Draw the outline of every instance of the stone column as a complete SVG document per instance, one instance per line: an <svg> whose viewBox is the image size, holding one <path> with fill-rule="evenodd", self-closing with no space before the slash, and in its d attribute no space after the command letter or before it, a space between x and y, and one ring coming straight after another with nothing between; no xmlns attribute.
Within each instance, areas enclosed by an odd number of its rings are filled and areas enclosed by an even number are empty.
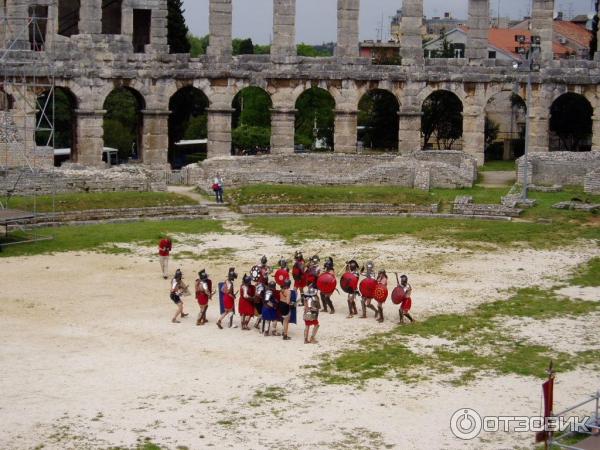
<svg viewBox="0 0 600 450"><path fill-rule="evenodd" d="M296 0L273 0L273 42L271 46L271 61L279 63L284 63L293 62L294 58L297 54L296 49L296 33L295 28Z"/></svg>
<svg viewBox="0 0 600 450"><path fill-rule="evenodd" d="M424 55L421 32L423 21L423 0L404 0L403 4L401 21L400 25L401 43L400 53L402 60L402 65L422 65L424 62Z"/></svg>
<svg viewBox="0 0 600 450"><path fill-rule="evenodd" d="M530 120L529 145L529 151L533 153L536 152L549 152L549 132L550 110L551 106L550 101L552 97L552 92L550 87L546 88L538 84L533 84L531 102L527 102L529 108L527 112Z"/></svg>
<svg viewBox="0 0 600 450"><path fill-rule="evenodd" d="M357 153L357 111L335 110L334 141L334 151L337 153Z"/></svg>
<svg viewBox="0 0 600 450"><path fill-rule="evenodd" d="M541 40L541 51L540 58L542 62L553 61L553 26L554 0L533 0L532 19L532 36L539 36Z"/></svg>
<svg viewBox="0 0 600 450"><path fill-rule="evenodd" d="M422 111L417 108L401 108L398 113L399 117L399 146L398 144L399 153L403 155L408 155L421 150L421 127Z"/></svg>
<svg viewBox="0 0 600 450"><path fill-rule="evenodd" d="M152 10L151 23L150 51L156 53L168 53L169 49L167 41L167 16L168 12L167 3L165 0L158 1L158 7Z"/></svg>
<svg viewBox="0 0 600 450"><path fill-rule="evenodd" d="M207 109L208 117L208 122L207 126L208 130L208 146L207 150L208 154L208 158L223 156L231 156L231 150L232 141L231 132L231 122L233 109L229 108L214 108L212 107Z"/></svg>
<svg viewBox="0 0 600 450"><path fill-rule="evenodd" d="M592 151L596 151L596 152L600 151L600 116L597 111L592 117L593 123L592 134L593 132L592 141Z"/></svg>
<svg viewBox="0 0 600 450"><path fill-rule="evenodd" d="M468 25L467 42L465 56L470 61L479 61L488 59L488 38L490 25L489 0L469 0Z"/></svg>
<svg viewBox="0 0 600 450"><path fill-rule="evenodd" d="M485 157L485 115L483 111L471 111L463 113L463 151L476 159L478 165L483 165Z"/></svg>
<svg viewBox="0 0 600 450"><path fill-rule="evenodd" d="M360 5L360 0L338 0L337 25L337 42L335 56L339 58L355 58L359 56L359 27Z"/></svg>
<svg viewBox="0 0 600 450"><path fill-rule="evenodd" d="M271 154L294 154L295 123L295 115L298 110L290 109L278 108L280 109L271 109Z"/></svg>
<svg viewBox="0 0 600 450"><path fill-rule="evenodd" d="M169 145L168 138L168 119L171 111L166 110L142 110L143 118L143 130L140 148L137 152L141 157L144 164L149 165L164 165L168 164L168 149Z"/></svg>
<svg viewBox="0 0 600 450"><path fill-rule="evenodd" d="M27 27L28 19L28 0L6 0L5 13L7 22L6 33L5 38L7 42L7 48L13 41L12 50L21 50L30 48L29 37L29 31L24 29Z"/></svg>
<svg viewBox="0 0 600 450"><path fill-rule="evenodd" d="M103 166L102 156L104 144L103 133L103 120L106 110L87 110L80 109L75 110L76 130L76 136L72 151L71 161L88 166Z"/></svg>
<svg viewBox="0 0 600 450"><path fill-rule="evenodd" d="M79 34L83 34L98 35L102 33L102 0L81 0L80 7L79 26Z"/></svg>
<svg viewBox="0 0 600 450"><path fill-rule="evenodd" d="M209 23L210 42L207 51L207 55L215 59L229 59L232 54L232 0L210 0Z"/></svg>

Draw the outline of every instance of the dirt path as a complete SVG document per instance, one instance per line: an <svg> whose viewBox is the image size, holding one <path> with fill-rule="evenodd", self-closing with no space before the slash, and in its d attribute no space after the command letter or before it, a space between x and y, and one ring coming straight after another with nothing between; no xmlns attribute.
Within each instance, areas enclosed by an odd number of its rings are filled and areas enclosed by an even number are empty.
<svg viewBox="0 0 600 450"><path fill-rule="evenodd" d="M516 176L514 171L483 171L485 172L480 172L482 176L482 181L479 186L490 188L497 188L506 187L507 189L516 182Z"/></svg>
<svg viewBox="0 0 600 450"><path fill-rule="evenodd" d="M169 283L161 278L153 249L134 247L131 255L73 253L21 258L0 259L0 393L0 421L3 425L0 448L25 449L44 444L44 449L129 448L146 437L165 447L264 449L299 449L330 448L469 449L530 448L531 434L501 434L465 442L453 438L448 427L449 419L458 408L471 407L483 414L523 415L539 413L539 381L519 376L486 376L467 386L455 387L439 379L409 386L392 379L375 381L362 388L355 386L321 385L309 375L322 354L332 353L373 332L392 329L397 310L386 303L386 322L380 326L373 320L345 319L345 301L338 294L333 298L339 312L321 317L320 345L303 345L300 326L292 326L290 342L236 329L216 329L217 306L214 300L209 309L207 327L194 326L197 304L188 296L185 309L192 314L179 325L168 321L175 308L168 298ZM338 243L321 240L303 248L307 255L319 249L341 261L355 255L381 254L389 272L408 272L415 287L415 316L420 319L435 314L466 310L481 302L504 298L510 286L553 285L556 273L564 273L596 253L593 248L547 251L466 252L404 238L387 241L361 239L340 248ZM200 268L206 268L214 281L220 281L230 265L236 265L241 276L264 253L274 262L282 255L291 255L295 249L275 237L233 232L189 237L187 245L177 245L176 252L189 251L198 257L172 261L171 270L181 267L189 283ZM600 386L600 375L586 370L560 374L555 406L560 409L585 397L587 390Z"/></svg>

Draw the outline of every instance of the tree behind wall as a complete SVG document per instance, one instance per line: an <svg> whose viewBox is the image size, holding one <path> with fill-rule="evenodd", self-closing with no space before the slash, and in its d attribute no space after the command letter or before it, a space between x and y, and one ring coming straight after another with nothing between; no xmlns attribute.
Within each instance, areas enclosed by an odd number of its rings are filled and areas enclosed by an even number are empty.
<svg viewBox="0 0 600 450"><path fill-rule="evenodd" d="M462 103L455 94L445 91L437 91L430 95L423 104L422 129L422 133L424 137L424 148L428 148L429 142L434 139L438 149L452 149L456 141L462 137L463 131Z"/></svg>
<svg viewBox="0 0 600 450"><path fill-rule="evenodd" d="M184 12L182 0L168 0L168 14L167 18L168 22L168 43L170 47L170 53L174 54L181 53L190 53L191 46L188 37L189 31L183 15Z"/></svg>

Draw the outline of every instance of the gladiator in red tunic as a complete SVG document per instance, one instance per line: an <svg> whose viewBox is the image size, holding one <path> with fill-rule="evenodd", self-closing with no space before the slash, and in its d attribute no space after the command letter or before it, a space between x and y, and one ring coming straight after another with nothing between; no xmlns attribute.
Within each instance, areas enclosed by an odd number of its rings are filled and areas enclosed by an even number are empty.
<svg viewBox="0 0 600 450"><path fill-rule="evenodd" d="M377 309L376 320L380 323L384 322L383 308L383 304L387 300L387 296L388 292L387 290L388 278L385 270L379 270L377 280L378 286L376 289L375 295L374 297L377 302Z"/></svg>
<svg viewBox="0 0 600 450"><path fill-rule="evenodd" d="M252 276L244 275L243 279L243 283L240 289L240 296L238 309L242 319L241 328L243 330L250 330L249 323L254 315L255 311L253 299L255 290L251 283L252 281Z"/></svg>
<svg viewBox="0 0 600 450"><path fill-rule="evenodd" d="M234 281L238 276L234 268L230 268L227 276L227 280L223 284L222 290L223 298L224 312L218 320L216 325L221 329L223 329L222 322L229 314L233 314L235 305Z"/></svg>
<svg viewBox="0 0 600 450"><path fill-rule="evenodd" d="M304 296L304 290L306 286L304 275L305 269L305 263L302 252L298 251L294 255L295 261L292 270L292 276L294 280L294 290L298 299L299 297L301 301L302 306L302 300Z"/></svg>
<svg viewBox="0 0 600 450"><path fill-rule="evenodd" d="M404 322L404 317L407 317L411 323L415 321L409 312L412 306L412 297L411 299L412 291L412 286L408 283L408 279L406 275L402 275L400 279L400 286L405 290L405 295L400 305L399 311L400 323L403 324Z"/></svg>
<svg viewBox="0 0 600 450"><path fill-rule="evenodd" d="M207 323L206 316L207 309L209 301L213 297L212 282L204 269L198 273L199 278L195 281L195 288L196 298L199 304L200 310L196 324L197 326L203 325Z"/></svg>

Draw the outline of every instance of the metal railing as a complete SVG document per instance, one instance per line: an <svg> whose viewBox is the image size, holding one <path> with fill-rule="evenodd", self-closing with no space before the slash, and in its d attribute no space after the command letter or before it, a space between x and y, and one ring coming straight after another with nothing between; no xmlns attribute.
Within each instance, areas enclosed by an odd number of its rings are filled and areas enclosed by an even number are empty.
<svg viewBox="0 0 600 450"><path fill-rule="evenodd" d="M562 449L581 450L576 444L565 444L560 442L575 434L579 434L591 436L596 436L600 435L600 389L596 393L591 395L590 398L553 415L553 417L559 418L564 416L568 413L588 404L594 402L594 411L592 416L586 426L589 430L578 430L563 434L557 437L551 436L548 442L550 449L557 447Z"/></svg>

